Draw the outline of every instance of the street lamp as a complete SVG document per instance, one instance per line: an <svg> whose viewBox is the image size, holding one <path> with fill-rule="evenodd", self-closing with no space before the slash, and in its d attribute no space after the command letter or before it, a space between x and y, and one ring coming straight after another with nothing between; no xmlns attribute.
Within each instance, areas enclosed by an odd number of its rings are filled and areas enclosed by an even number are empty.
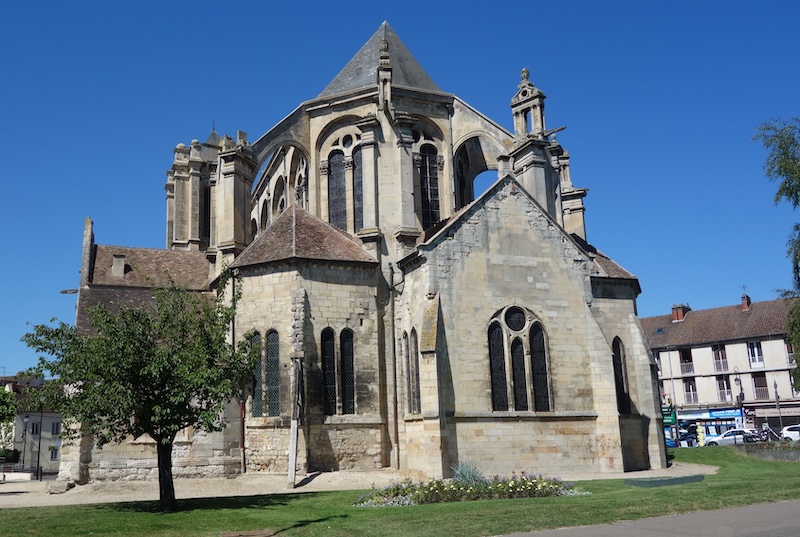
<svg viewBox="0 0 800 537"><path fill-rule="evenodd" d="M27 425L30 419L28 415L25 415L23 419L24 426L23 431L23 442L22 465L22 469L24 472L25 465L26 443L27 429Z"/></svg>
<svg viewBox="0 0 800 537"><path fill-rule="evenodd" d="M776 403L777 413L778 411L779 422L781 430L783 429L783 425L781 413L780 408L780 400L777 388L777 380L774 380L774 387Z"/></svg>
<svg viewBox="0 0 800 537"><path fill-rule="evenodd" d="M739 393L736 397L736 405L740 410L740 417L743 428L745 424L744 419L744 410L743 406L744 400L744 396L742 382L740 378L740 373L737 367L735 365L734 370L735 377L734 382L737 387Z"/></svg>

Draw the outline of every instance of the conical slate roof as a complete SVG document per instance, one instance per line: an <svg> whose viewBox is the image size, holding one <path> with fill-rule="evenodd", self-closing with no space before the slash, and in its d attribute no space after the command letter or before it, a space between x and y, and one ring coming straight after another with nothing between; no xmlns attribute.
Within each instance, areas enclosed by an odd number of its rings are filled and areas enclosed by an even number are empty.
<svg viewBox="0 0 800 537"><path fill-rule="evenodd" d="M405 46L385 20L374 35L369 39L349 62L318 96L320 98L377 84L377 71L380 61L379 45L380 41L385 39L388 43L393 85L439 92L443 91L433 81Z"/></svg>
<svg viewBox="0 0 800 537"><path fill-rule="evenodd" d="M350 263L378 264L376 260L361 248L350 235L319 219L296 205L291 205L231 264L231 268L244 267L294 259L317 260Z"/></svg>

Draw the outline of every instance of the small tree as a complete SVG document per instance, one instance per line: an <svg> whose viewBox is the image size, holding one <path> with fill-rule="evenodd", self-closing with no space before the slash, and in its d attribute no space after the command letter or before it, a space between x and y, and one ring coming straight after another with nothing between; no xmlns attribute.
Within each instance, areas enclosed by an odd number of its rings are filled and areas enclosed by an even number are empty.
<svg viewBox="0 0 800 537"><path fill-rule="evenodd" d="M38 325L21 339L31 347L50 356L41 358L33 374L44 375L47 371L55 379L45 384L44 390L48 403L61 413L64 422L63 435L73 439L82 434L91 434L98 446L148 434L157 445L160 509L172 512L176 507L172 468L172 449L177 432L189 426L209 432L223 429L222 412L227 402L239 393L259 354L257 342L246 335L238 345L229 344L228 337L240 292L234 279L228 305L225 300L228 279L224 277L214 298L177 287L171 279L168 287L154 290L154 302L134 305L118 305L118 311L112 312L102 305L89 310L94 334L79 333L75 327L58 322L56 326Z"/></svg>
<svg viewBox="0 0 800 537"><path fill-rule="evenodd" d="M0 385L0 449L13 449L13 424L17 411L17 399L13 392L7 391Z"/></svg>
<svg viewBox="0 0 800 537"><path fill-rule="evenodd" d="M774 199L776 204L784 200L790 203L795 210L800 204L800 118L791 118L787 121L773 119L759 126L754 139L761 142L768 152L764 168L766 176L771 180L779 180L780 183ZM795 349L800 349L800 298L800 224L795 224L789 238L787 249L787 254L792 263L793 277L793 288L782 292L784 299L794 299L790 309L787 323L786 338ZM800 368L796 367L792 371L793 386L796 390L800 390Z"/></svg>

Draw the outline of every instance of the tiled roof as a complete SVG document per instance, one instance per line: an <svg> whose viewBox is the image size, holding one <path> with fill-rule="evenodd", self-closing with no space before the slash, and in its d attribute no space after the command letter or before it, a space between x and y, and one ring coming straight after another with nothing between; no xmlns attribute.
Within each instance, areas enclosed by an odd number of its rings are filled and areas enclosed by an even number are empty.
<svg viewBox="0 0 800 537"><path fill-rule="evenodd" d="M376 264L376 260L363 250L359 242L348 234L312 215L302 208L293 205L288 208L252 243L242 252L230 266L234 268L257 265L292 259L320 260L329 261Z"/></svg>
<svg viewBox="0 0 800 537"><path fill-rule="evenodd" d="M167 284L169 275L180 286L193 290L205 290L208 286L209 267L204 253L168 250L97 245L91 278L90 285L133 287L155 287ZM114 255L124 255L124 276L118 277L113 275L112 268Z"/></svg>
<svg viewBox="0 0 800 537"><path fill-rule="evenodd" d="M81 289L79 299L76 320L76 328L81 333L89 333L93 331L89 309L102 305L111 313L117 312L120 306L132 306L153 305L155 301L154 290L146 288L104 287L95 287L91 286L87 289Z"/></svg>
<svg viewBox="0 0 800 537"><path fill-rule="evenodd" d="M390 62L392 69L392 84L417 89L442 92L412 55L387 22L383 22L375 33L317 97L322 97L357 89L368 86L377 86L377 71L380 61L379 42L384 39L388 42Z"/></svg>
<svg viewBox="0 0 800 537"><path fill-rule="evenodd" d="M780 299L776 300L751 303L748 311L744 311L741 304L730 306L695 311L690 309L685 315L684 320L672 322L672 314L643 318L641 322L651 349L659 349L669 347L690 346L720 342L759 338L767 336L782 336L785 332L788 312L791 305L790 301Z"/></svg>

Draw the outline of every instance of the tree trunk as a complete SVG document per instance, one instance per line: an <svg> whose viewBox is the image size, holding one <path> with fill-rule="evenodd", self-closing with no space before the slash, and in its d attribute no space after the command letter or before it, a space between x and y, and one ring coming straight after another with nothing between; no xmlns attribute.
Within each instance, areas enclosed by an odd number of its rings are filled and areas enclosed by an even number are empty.
<svg viewBox="0 0 800 537"><path fill-rule="evenodd" d="M177 510L172 471L172 453L173 443L171 440L166 443L162 441L157 441L158 468L159 484L159 507L164 512L172 512Z"/></svg>

